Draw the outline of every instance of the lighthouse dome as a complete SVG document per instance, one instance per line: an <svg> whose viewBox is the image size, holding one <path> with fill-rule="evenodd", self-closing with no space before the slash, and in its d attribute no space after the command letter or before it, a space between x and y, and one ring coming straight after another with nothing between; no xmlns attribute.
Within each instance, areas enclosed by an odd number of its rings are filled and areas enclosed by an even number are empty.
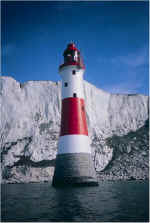
<svg viewBox="0 0 150 223"><path fill-rule="evenodd" d="M74 43L69 43L67 46L67 47L63 54L64 58L64 62L61 66L60 64L59 70L60 69L64 67L69 65L78 66L79 69L85 69L85 67L83 63L83 61L81 57L80 52L76 47Z"/></svg>

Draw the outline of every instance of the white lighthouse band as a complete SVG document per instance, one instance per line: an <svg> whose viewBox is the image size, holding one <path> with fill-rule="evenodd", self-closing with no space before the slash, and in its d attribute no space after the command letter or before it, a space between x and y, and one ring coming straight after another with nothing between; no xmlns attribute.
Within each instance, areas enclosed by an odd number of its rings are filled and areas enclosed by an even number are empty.
<svg viewBox="0 0 150 223"><path fill-rule="evenodd" d="M70 65L61 69L59 72L62 78L62 99L72 97L84 98L83 83L83 79L84 69L80 69L76 66Z"/></svg>
<svg viewBox="0 0 150 223"><path fill-rule="evenodd" d="M58 146L59 150L58 148L58 154L76 153L87 153L91 154L90 140L88 136L84 135L64 135L66 136L61 136L59 140Z"/></svg>

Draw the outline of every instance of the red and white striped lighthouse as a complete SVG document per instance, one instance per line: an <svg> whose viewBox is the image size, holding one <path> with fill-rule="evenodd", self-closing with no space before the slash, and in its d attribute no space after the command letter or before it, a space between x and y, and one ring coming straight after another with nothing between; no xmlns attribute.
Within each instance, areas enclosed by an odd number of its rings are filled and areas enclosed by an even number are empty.
<svg viewBox="0 0 150 223"><path fill-rule="evenodd" d="M59 68L59 72L62 78L62 102L61 121L61 125L60 136L58 146L58 153L56 158L56 162L54 175L53 180L53 186L74 185L98 185L95 171L91 154L90 141L89 141L87 124L86 119L85 105L84 101L83 80L83 76L85 68L79 51L73 43L69 43L63 55L64 57L64 62Z"/></svg>

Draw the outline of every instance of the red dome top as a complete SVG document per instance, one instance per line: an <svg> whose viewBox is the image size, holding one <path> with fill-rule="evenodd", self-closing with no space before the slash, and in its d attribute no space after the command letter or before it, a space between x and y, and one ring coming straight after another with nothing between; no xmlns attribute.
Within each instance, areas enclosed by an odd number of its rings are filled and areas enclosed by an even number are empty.
<svg viewBox="0 0 150 223"><path fill-rule="evenodd" d="M67 50L70 50L79 51L76 47L74 43L69 43L67 46Z"/></svg>

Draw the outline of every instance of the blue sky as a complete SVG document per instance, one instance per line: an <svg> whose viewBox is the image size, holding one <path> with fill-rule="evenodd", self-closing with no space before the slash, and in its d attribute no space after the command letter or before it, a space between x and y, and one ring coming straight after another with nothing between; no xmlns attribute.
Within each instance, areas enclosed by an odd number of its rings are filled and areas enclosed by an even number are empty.
<svg viewBox="0 0 150 223"><path fill-rule="evenodd" d="M149 79L149 72L148 67L149 59L148 57L149 45L148 2L140 1L94 1L62 1L18 1L14 2L10 1L2 2L2 70L2 75L6 75L14 77L17 81L24 82L31 80L46 80L57 81L61 79L58 73L58 67L63 61L63 52L69 42L73 40L81 51L86 68L84 79L93 84L97 87L113 93L139 93L148 95Z"/></svg>

